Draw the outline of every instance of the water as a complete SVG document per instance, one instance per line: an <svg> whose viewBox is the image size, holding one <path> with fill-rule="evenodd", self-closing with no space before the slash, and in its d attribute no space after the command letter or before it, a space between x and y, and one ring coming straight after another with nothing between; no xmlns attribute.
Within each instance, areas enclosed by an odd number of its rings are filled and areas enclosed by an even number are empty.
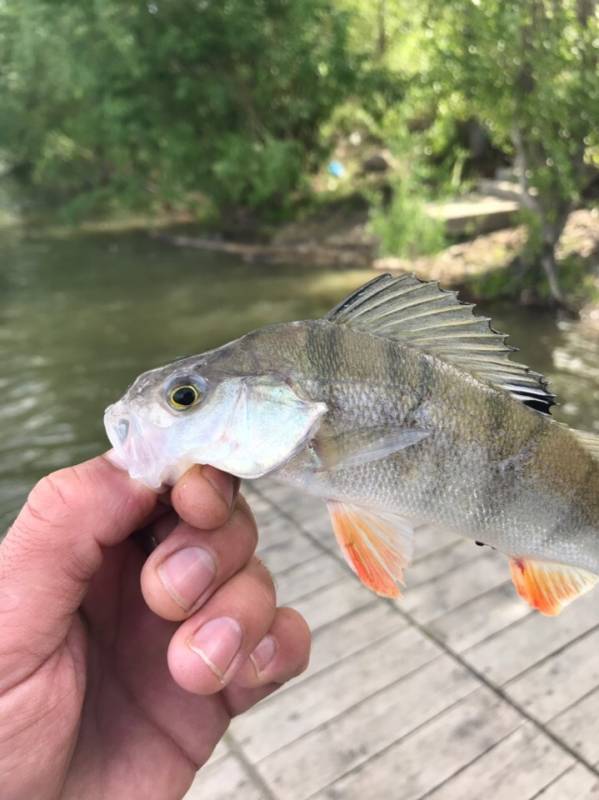
<svg viewBox="0 0 599 800"><path fill-rule="evenodd" d="M65 239L28 237L14 228L0 231L0 365L0 531L8 525L32 484L46 472L89 457L107 448L102 423L103 408L120 395L139 372L181 356L205 350L267 323L320 316L357 285L373 276L370 272L311 269L254 264L195 251L178 250L153 241L143 234L75 236ZM496 305L483 310L523 348L518 358L549 376L563 403L555 416L592 431L599 413L599 341L585 337L574 324L557 324L553 315Z"/></svg>

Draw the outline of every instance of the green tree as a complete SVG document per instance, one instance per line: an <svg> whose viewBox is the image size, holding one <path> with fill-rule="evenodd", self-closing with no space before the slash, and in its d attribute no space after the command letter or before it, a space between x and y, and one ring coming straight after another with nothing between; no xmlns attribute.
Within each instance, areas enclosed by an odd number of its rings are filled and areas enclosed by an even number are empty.
<svg viewBox="0 0 599 800"><path fill-rule="evenodd" d="M599 20L596 0L447 0L441 4L431 2L429 6L428 37L434 57L431 73L431 85L439 98L462 106L464 113L475 116L485 123L496 144L514 155L519 171L525 200L536 221L538 247L537 258L545 272L551 294L556 302L563 302L555 256L555 248L570 212L579 202L591 175L592 150L597 154L599 122L599 83L598 79Z"/></svg>
<svg viewBox="0 0 599 800"><path fill-rule="evenodd" d="M301 183L302 176L323 158L318 129L337 101L350 91L354 74L346 41L347 15L333 8L331 0L184 0L123 3L119 0L27 0L0 1L0 149L9 164L27 169L34 182L83 201L140 205L177 200L200 192L225 213L235 208L277 209Z"/></svg>

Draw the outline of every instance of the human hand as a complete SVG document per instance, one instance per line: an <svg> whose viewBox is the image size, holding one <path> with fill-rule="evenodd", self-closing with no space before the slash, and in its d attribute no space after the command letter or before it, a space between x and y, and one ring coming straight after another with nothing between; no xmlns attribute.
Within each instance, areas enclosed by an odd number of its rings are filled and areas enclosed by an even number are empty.
<svg viewBox="0 0 599 800"><path fill-rule="evenodd" d="M191 469L171 491L172 508L161 504L153 492L134 482L102 456L51 475L35 486L27 503L0 546L0 771L3 800L70 798L181 798L232 719L306 667L309 653L309 630L300 615L290 609L277 609L272 578L254 555L257 533L247 502L236 496L233 478L209 467ZM158 544L146 561L133 532L141 529Z"/></svg>

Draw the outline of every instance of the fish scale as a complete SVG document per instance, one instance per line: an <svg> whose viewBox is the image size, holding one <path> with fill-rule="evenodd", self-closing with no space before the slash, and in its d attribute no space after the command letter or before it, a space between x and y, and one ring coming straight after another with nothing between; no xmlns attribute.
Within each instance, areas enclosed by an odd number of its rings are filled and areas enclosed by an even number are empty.
<svg viewBox="0 0 599 800"><path fill-rule="evenodd" d="M554 399L543 376L509 359L512 349L484 318L477 317L452 294L410 276L381 276L345 299L323 319L268 326L214 350L141 375L122 400L107 410L105 420L117 462L134 476L155 487L174 482L192 463L208 463L247 479L269 474L327 501L335 534L347 560L365 584L381 595L396 596L411 554L413 529L422 523L451 529L465 537L491 545L508 556L516 590L534 607L550 615L595 584L599 571L599 443L595 436L570 430L547 415ZM176 391L190 407L180 407L171 399Z"/></svg>

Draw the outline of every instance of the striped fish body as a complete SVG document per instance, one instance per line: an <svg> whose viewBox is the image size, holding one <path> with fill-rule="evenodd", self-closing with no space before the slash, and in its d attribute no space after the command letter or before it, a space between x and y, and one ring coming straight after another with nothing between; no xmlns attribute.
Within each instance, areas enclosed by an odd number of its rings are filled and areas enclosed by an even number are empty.
<svg viewBox="0 0 599 800"><path fill-rule="evenodd" d="M286 330L282 327L257 334L270 339L280 358L282 340L289 346L288 375L297 391L328 406L324 437L348 442L354 430L420 429L431 433L417 444L383 458L344 469L316 468L310 451L304 451L274 475L313 494L398 514L415 524L425 523L441 526L490 545L507 554L553 560L599 573L599 465L566 427L528 407L505 392L444 361L408 345L323 321L308 321ZM264 353L271 349L263 339L259 350ZM318 451L318 437L309 447Z"/></svg>
<svg viewBox="0 0 599 800"><path fill-rule="evenodd" d="M260 329L216 350L185 359L141 375L120 401L107 409L104 422L118 462L134 477L155 488L176 481L192 463L208 463L246 479L270 474L327 501L335 535L350 565L369 588L381 595L395 597L410 559L415 527L424 524L445 528L506 553L517 592L542 613L554 614L597 582L599 574L599 438L557 424L548 414L554 398L542 376L511 360L506 340L452 294L410 276L382 276L351 295L322 319L282 324Z"/></svg>

